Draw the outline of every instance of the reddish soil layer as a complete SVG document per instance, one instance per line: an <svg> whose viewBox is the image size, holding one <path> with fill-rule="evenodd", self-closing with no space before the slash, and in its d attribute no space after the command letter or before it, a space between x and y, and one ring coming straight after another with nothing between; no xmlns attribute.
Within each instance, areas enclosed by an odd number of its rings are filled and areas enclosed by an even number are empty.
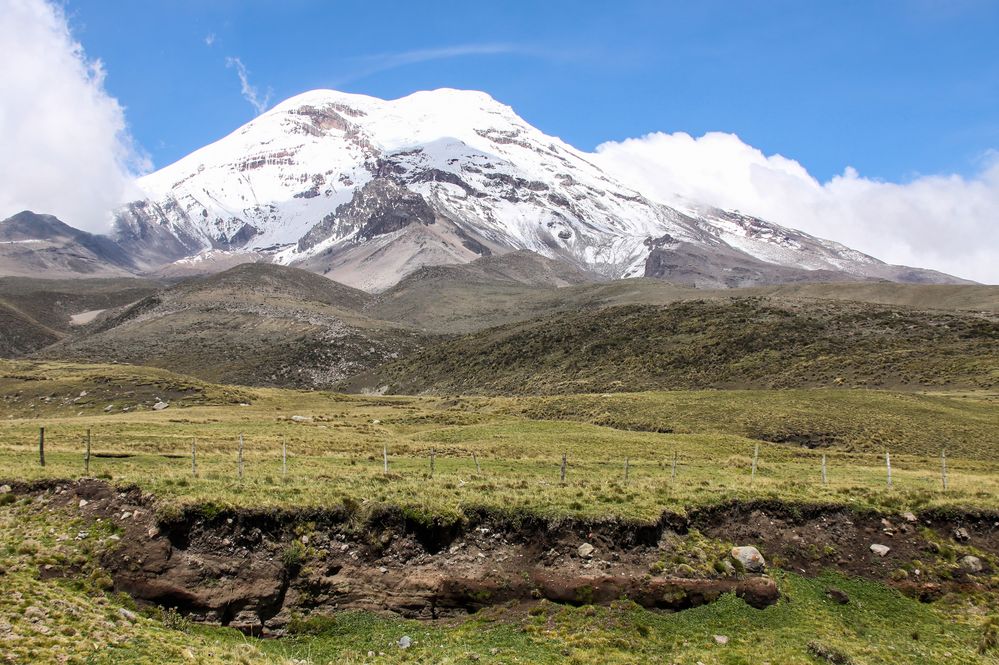
<svg viewBox="0 0 999 665"><path fill-rule="evenodd" d="M102 481L10 483L15 493L49 494L51 505L79 510L85 517L111 519L122 529L120 546L102 560L117 588L142 601L174 608L195 620L232 625L253 634L280 634L294 613L359 609L429 619L465 614L492 605L547 600L573 604L604 603L626 597L647 608L678 610L707 603L730 591L759 609L778 601L780 591L771 576L741 572L726 556L727 544L756 546L773 566L810 576L829 569L890 583L917 597L930 601L948 590L973 590L989 585L999 558L999 514L922 514L915 516L860 514L839 507L790 505L778 502L732 503L692 512L688 517L666 513L657 524L563 520L555 522L524 517L515 523L480 513L459 524L420 524L391 509L361 519L345 509L290 511L215 510L206 506L158 523L154 498L135 488L117 489ZM977 553L983 570L971 573L958 560L969 552ZM876 542L892 548L884 558L869 550Z"/></svg>

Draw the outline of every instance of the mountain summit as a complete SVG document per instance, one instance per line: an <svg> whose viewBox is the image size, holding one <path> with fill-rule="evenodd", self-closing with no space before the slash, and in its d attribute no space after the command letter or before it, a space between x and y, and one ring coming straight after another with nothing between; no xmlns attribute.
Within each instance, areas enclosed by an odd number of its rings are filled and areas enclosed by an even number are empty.
<svg viewBox="0 0 999 665"><path fill-rule="evenodd" d="M440 89L389 100L319 89L290 98L224 138L139 181L147 197L117 211L113 237L146 270L156 270L174 261L208 270L216 262L230 265L240 255L301 267L368 291L382 291L423 266L466 263L484 256L527 249L606 278L649 276L702 286L743 286L781 282L884 279L895 281L946 282L959 281L937 272L891 266L841 245L750 217L705 206L668 207L626 187L589 155L531 126L509 107L480 92Z"/></svg>

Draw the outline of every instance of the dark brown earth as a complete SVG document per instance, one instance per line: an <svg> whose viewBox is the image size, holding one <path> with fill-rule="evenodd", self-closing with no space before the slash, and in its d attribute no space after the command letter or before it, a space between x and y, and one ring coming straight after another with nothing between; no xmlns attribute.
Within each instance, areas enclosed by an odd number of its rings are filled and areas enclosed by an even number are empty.
<svg viewBox="0 0 999 665"><path fill-rule="evenodd" d="M112 519L122 530L118 547L104 554L101 563L114 579L115 589L142 601L176 609L193 620L229 625L256 635L281 635L293 613L365 610L427 620L462 615L493 605L534 603L542 599L571 604L607 603L625 597L647 608L676 611L710 602L731 591L760 609L779 600L779 589L774 577L743 573L728 555L732 545L756 545L772 567L810 576L828 570L885 582L927 602L949 592L989 588L999 561L999 514L929 512L914 516L859 513L835 506L785 504L780 502L730 503L691 512L688 516L665 514L656 525L617 521L547 520L525 517L515 522L486 513L473 514L460 523L423 524L389 508L361 517L355 505L322 510L278 511L229 510L206 506L173 513L136 488L115 488L100 480L27 483L8 482L16 494L49 494L50 506L79 511L87 519ZM965 571L959 559L973 552L985 566L979 575ZM869 551L873 542L892 548L884 558ZM833 588L829 602L850 602ZM595 548L589 556L578 549L586 542Z"/></svg>

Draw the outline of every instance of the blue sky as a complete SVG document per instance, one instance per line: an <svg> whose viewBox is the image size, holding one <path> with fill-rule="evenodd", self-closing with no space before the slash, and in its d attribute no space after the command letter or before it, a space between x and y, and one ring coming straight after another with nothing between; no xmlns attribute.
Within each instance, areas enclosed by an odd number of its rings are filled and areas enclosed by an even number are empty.
<svg viewBox="0 0 999 665"><path fill-rule="evenodd" d="M852 165L868 178L905 181L922 173L976 173L986 152L999 146L999 2L910 0L863 2L586 2L362 2L194 0L115 2L107 0L67 0L65 6L74 35L89 55L105 62L107 90L124 105L133 136L159 168L233 130L256 113L243 97L235 67L227 67L227 58L240 58L251 82L272 103L308 89L326 87L390 98L422 89L452 87L484 90L513 107L528 121L582 149L651 132L731 132L768 154L779 153L797 160L822 181Z"/></svg>

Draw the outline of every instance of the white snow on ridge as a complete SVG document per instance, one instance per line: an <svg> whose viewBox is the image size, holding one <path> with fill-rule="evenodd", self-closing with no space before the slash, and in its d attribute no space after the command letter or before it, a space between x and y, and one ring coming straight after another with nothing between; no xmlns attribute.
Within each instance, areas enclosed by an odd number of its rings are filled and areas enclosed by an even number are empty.
<svg viewBox="0 0 999 665"><path fill-rule="evenodd" d="M328 238L301 249L296 244L316 225L353 199L356 192L374 179L391 176L422 196L438 214L503 251L525 249L571 261L613 277L642 275L652 239L669 237L669 241L710 247L718 243L767 263L810 270L842 270L861 276L879 275L887 267L879 261L838 244L732 212L721 211L692 201L656 202L625 186L596 165L598 159L532 127L510 108L482 92L441 89L389 100L328 90L314 90L285 100L229 135L138 181L157 212L152 222L197 245L191 255L215 249L265 252L277 263L296 263L354 243L358 228L333 228Z"/></svg>

